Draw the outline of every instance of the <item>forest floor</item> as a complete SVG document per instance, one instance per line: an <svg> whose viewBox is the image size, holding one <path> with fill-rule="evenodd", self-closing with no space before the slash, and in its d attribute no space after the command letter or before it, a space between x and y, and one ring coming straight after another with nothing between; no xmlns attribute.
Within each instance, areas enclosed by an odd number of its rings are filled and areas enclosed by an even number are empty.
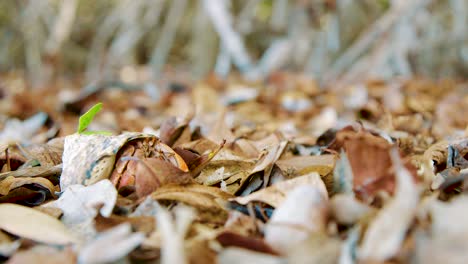
<svg viewBox="0 0 468 264"><path fill-rule="evenodd" d="M468 258L468 142L468 82L454 80L396 79L386 81L376 80L324 89L312 80L300 74L277 72L261 82L248 82L234 76L223 81L213 76L198 82L174 80L162 91L149 86L142 87L115 82L101 83L78 90L71 80L60 80L46 89L30 90L20 75L4 74L0 81L0 256L6 263L165 263L459 263Z"/></svg>

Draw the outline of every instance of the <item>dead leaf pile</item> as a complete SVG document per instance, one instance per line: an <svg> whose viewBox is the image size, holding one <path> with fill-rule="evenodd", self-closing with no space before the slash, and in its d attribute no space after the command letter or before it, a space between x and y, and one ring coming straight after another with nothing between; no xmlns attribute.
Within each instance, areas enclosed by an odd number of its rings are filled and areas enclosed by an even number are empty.
<svg viewBox="0 0 468 264"><path fill-rule="evenodd" d="M143 89L117 90L112 87L88 90L50 88L46 102L40 102L25 89L5 91L0 106L0 256L9 263L246 263L461 263L467 258L468 184L468 131L466 82L411 80L372 81L341 87L321 88L312 80L298 74L278 72L261 82L249 82L232 76L225 81L211 78L193 84L187 83L180 89L166 89L157 101L148 96ZM75 133L78 117L97 101L103 102L104 109L91 124L92 130L107 130L111 135Z"/></svg>

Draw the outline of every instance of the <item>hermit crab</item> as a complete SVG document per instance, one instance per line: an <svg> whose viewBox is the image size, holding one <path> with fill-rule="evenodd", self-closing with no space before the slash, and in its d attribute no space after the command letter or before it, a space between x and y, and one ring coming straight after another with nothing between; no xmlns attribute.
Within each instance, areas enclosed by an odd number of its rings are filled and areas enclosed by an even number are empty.
<svg viewBox="0 0 468 264"><path fill-rule="evenodd" d="M153 135L137 133L125 133L117 136L95 135L73 135L66 137L64 145L63 160L63 169L60 181L60 185L62 192L69 186L75 184L90 185L104 179L110 179L117 189L135 186L139 192L138 187L143 190L138 194L143 195L165 182L177 180L178 182L191 179L188 167L184 160L169 146L161 142L159 138Z"/></svg>

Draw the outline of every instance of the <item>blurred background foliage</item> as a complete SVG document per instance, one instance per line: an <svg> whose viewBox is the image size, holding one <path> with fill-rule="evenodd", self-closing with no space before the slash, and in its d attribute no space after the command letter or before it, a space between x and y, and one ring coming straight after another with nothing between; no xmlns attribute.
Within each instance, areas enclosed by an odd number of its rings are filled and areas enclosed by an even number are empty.
<svg viewBox="0 0 468 264"><path fill-rule="evenodd" d="M195 79L204 77L212 71L223 78L232 72L238 72L248 79L260 79L279 69L302 72L324 84L340 81L350 82L368 78L389 78L397 76L412 76L464 78L468 70L468 52L467 29L468 3L463 0L231 0L18 0L14 1L0 1L0 70L4 72L15 70L23 72L33 86L42 86L57 76L83 76L85 82L114 79L138 82L156 79L169 70L183 71Z"/></svg>

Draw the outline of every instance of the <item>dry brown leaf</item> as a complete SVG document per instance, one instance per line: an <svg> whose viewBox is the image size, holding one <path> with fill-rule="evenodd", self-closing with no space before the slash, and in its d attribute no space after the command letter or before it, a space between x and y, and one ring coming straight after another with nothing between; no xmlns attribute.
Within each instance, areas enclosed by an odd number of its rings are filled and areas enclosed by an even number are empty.
<svg viewBox="0 0 468 264"><path fill-rule="evenodd" d="M190 241L187 241L186 252L188 263L193 264L216 264L217 252L212 248L211 244L211 240L194 240Z"/></svg>
<svg viewBox="0 0 468 264"><path fill-rule="evenodd" d="M258 157L260 153L259 152L252 142L246 139L241 138L236 140L232 147L233 151L238 152L240 152L243 157L250 158L254 158Z"/></svg>
<svg viewBox="0 0 468 264"><path fill-rule="evenodd" d="M406 233L410 226L414 218L419 200L420 191L411 174L403 165L398 153L397 149L392 149L391 156L397 179L397 186L394 198L379 211L376 217L365 232L359 251L359 259L365 261L384 261L389 259L396 255L402 246Z"/></svg>
<svg viewBox="0 0 468 264"><path fill-rule="evenodd" d="M246 180L255 164L253 161L238 159L233 160L218 160L212 161L204 168L200 174L195 180L200 183L206 185L214 185L219 183L224 180L230 179L232 177L236 178L234 181L241 179L242 182ZM220 174L216 172L221 168L223 168L223 172L224 173Z"/></svg>
<svg viewBox="0 0 468 264"><path fill-rule="evenodd" d="M227 193L220 190L219 188L206 186L197 184L189 184L187 185L182 185L178 186L174 185L169 185L161 187L151 194L151 197L156 200L165 200L182 202L186 204L190 205L196 208L205 209L215 208L216 209L221 209L222 205L215 200L217 199L226 200L233 197Z"/></svg>
<svg viewBox="0 0 468 264"><path fill-rule="evenodd" d="M231 129L226 123L226 112L218 112L220 113L216 121L210 128L210 133L206 137L214 142L220 142L224 140L225 140L229 143L234 142L236 138L234 134L232 133Z"/></svg>
<svg viewBox="0 0 468 264"><path fill-rule="evenodd" d="M25 187L21 186L10 191L7 195L0 197L0 203L14 203L29 206L34 206L39 205L45 202L47 198L51 196L48 191L40 188Z"/></svg>
<svg viewBox="0 0 468 264"><path fill-rule="evenodd" d="M135 187L137 196L140 198L150 194L158 188L163 185L170 184L186 184L192 182L192 177L189 172L185 172L176 167L171 163L166 161L155 158L148 158L141 161L132 161L134 162L138 162L135 172Z"/></svg>
<svg viewBox="0 0 468 264"><path fill-rule="evenodd" d="M424 153L422 163L423 173L425 180L429 182L433 181L435 177L435 173L437 172L437 167L442 167L446 163L447 157L448 141L444 140L431 145Z"/></svg>
<svg viewBox="0 0 468 264"><path fill-rule="evenodd" d="M234 232L238 234L247 236L249 235L253 235L257 233L257 222L258 220L249 216L239 212L240 211L236 211L231 210L229 213L228 219L226 221L224 225L225 230L228 231Z"/></svg>
<svg viewBox="0 0 468 264"><path fill-rule="evenodd" d="M30 90L19 74L12 85L0 74L0 131L7 129L12 137L17 132L4 122L13 118L27 118L38 110L47 112L49 118L36 133L24 138L35 142L42 142L57 135L70 135L75 132L77 119L84 109L98 101L103 102L104 110L95 116L89 131L106 130L119 134L123 131L140 131L143 127L148 134L132 133L109 137L76 135L56 139L46 144L0 146L0 204L5 201L31 205L43 203L53 189L40 186L43 177L55 186L61 181L60 198L36 209L61 221L81 241L73 249L81 256L80 263L110 261L120 262L211 263L408 263L464 263L468 256L465 205L464 197L468 191L468 144L454 144L468 135L466 116L466 81L431 81L410 79L340 82L323 87L305 75L280 71L265 79L243 81L240 75L254 76L261 67L238 75L221 76L192 85L178 69L169 67L154 81L147 79L150 67L129 65L119 73L123 81L102 81L80 90L82 77L62 79L40 91ZM42 249L30 259L36 242L2 230L0 234L0 254L5 260L19 250L11 262L54 261L54 255L62 255L64 247ZM299 3L299 7L319 17L335 10L337 1L329 0L323 5ZM411 161L418 169L418 176L426 176L424 181L403 185L399 174ZM99 242L98 231L111 231L120 224L127 226ZM394 166L389 150L400 147L399 157L404 165ZM394 14L394 8L378 8L384 16ZM57 111L57 103L68 101L65 111ZM132 237L132 229L150 236L142 241L142 234ZM64 145L64 172L59 166ZM357 119L362 125L342 126ZM190 206L185 215L179 211L181 206ZM410 169L411 176L404 177L409 182L417 173ZM431 183L440 185L436 191L430 190ZM128 11L140 9L135 5L128 5ZM292 199L295 188L304 188ZM221 150L219 142L224 139L228 141ZM331 193L328 198L323 183ZM18 258L24 253L29 258Z"/></svg>
<svg viewBox="0 0 468 264"><path fill-rule="evenodd" d="M26 168L8 172L0 173L0 180L2 180L8 177L40 177L48 179L53 182L58 182L58 179L62 171L62 169L61 165L56 165L58 166L50 167L36 167Z"/></svg>
<svg viewBox="0 0 468 264"><path fill-rule="evenodd" d="M352 169L353 175L354 190L358 198L368 201L372 199L378 192L383 191L393 193L395 186L395 174L390 167L392 167L389 153L392 146L386 139L360 127L357 132L352 126L348 126L337 132L335 139L328 147L338 152L341 148L345 150ZM406 162L405 165L410 171L416 181L417 179L416 170L410 162Z"/></svg>
<svg viewBox="0 0 468 264"><path fill-rule="evenodd" d="M132 226L132 230L146 234L149 234L154 231L155 227L155 222L153 217L147 216L141 216L127 217L116 215L112 215L108 217L104 217L98 214L94 221L95 225L96 231L101 232L105 231L112 228L124 223L128 223Z"/></svg>
<svg viewBox="0 0 468 264"><path fill-rule="evenodd" d="M6 172L7 163L9 163L10 169L15 170L21 166L23 167L29 164L27 168L31 166L40 166L44 168L52 167L58 165L62 163L63 143L64 142L60 143L60 140L56 140L49 144L35 144L29 145L24 147L20 145L13 146L5 145L0 146L0 172Z"/></svg>
<svg viewBox="0 0 468 264"><path fill-rule="evenodd" d="M286 198L289 192L293 190L297 187L304 185L311 185L317 188L320 192L324 199L328 199L328 195L327 190L325 186L318 173L312 171L312 173L291 179L280 182L268 187L252 193L246 196L240 196L229 200L245 205L250 202L259 201L270 205L274 207L278 207Z"/></svg>
<svg viewBox="0 0 468 264"><path fill-rule="evenodd" d="M224 231L217 235L216 240L224 247L236 247L243 248L254 251L259 252L276 255L277 253L262 239L253 237L249 237L243 236L229 231Z"/></svg>
<svg viewBox="0 0 468 264"><path fill-rule="evenodd" d="M55 197L55 191L57 191L54 185L48 180L44 178L40 177L23 177L17 178L10 176L5 179L1 181L0 182L0 195L6 195L12 190L16 188L21 187L25 185L34 185L39 186L44 189L48 191L52 197Z"/></svg>
<svg viewBox="0 0 468 264"><path fill-rule="evenodd" d="M199 214L198 216L200 221L220 224L224 223L227 218L227 212L224 204L228 199L234 196L220 190L219 188L206 186L198 184L189 184L187 185L166 185L161 187L151 194L152 198L160 202L179 202L193 207L197 209Z"/></svg>
<svg viewBox="0 0 468 264"><path fill-rule="evenodd" d="M208 153L201 155L191 163L189 168L190 170L191 175L195 177L207 166L209 162L217 156L223 148L226 142L224 139L216 148Z"/></svg>
<svg viewBox="0 0 468 264"><path fill-rule="evenodd" d="M20 264L24 263L35 264L48 263L53 264L72 263L76 263L76 257L74 253L71 248L59 249L53 247L43 246L36 246L27 250L21 250L16 253L8 260L7 264Z"/></svg>
<svg viewBox="0 0 468 264"><path fill-rule="evenodd" d="M317 172L324 180L326 185L329 190L333 180L331 174L335 166L336 160L336 155L326 155L310 156L304 156L292 157L285 159L278 160L275 164L280 168L284 176L288 178L295 177L301 175L307 174L313 172Z"/></svg>
<svg viewBox="0 0 468 264"><path fill-rule="evenodd" d="M60 221L48 215L27 207L13 204L0 204L0 228L10 233L39 242L55 245L64 245L73 243L77 241L76 239Z"/></svg>
<svg viewBox="0 0 468 264"><path fill-rule="evenodd" d="M179 146L178 147L192 151L200 155L203 154L210 152L217 148L220 145L208 139L204 138L201 138L187 143L185 143Z"/></svg>
<svg viewBox="0 0 468 264"><path fill-rule="evenodd" d="M160 137L162 142L169 146L173 146L175 142L179 139L186 129L188 128L189 132L190 132L187 122L181 122L179 123L176 117L171 117L166 120L161 124L160 129Z"/></svg>

